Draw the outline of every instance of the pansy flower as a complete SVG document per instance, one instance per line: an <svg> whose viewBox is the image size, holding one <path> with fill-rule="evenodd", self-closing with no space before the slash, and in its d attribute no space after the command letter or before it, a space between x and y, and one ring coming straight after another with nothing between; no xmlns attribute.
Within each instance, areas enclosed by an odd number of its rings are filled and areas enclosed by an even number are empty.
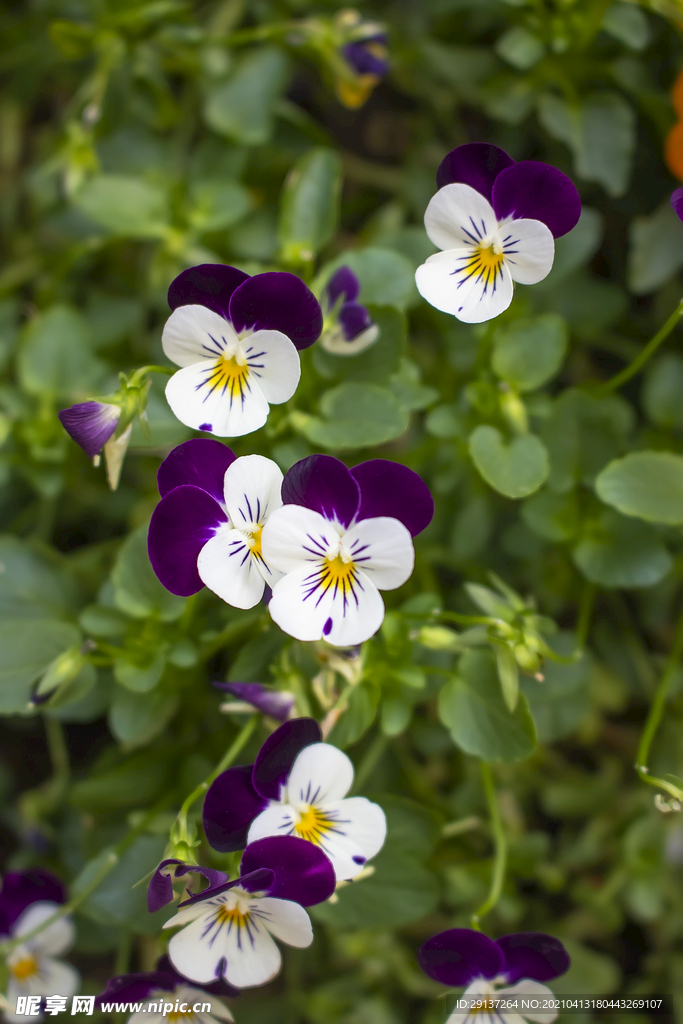
<svg viewBox="0 0 683 1024"><path fill-rule="evenodd" d="M203 892L182 903L176 916L164 924L164 928L182 928L169 940L168 955L175 969L192 981L205 984L224 977L229 984L242 988L260 985L272 979L281 969L281 955L274 938L297 948L309 947L313 938L311 922L304 908L327 900L335 888L335 876L330 862L321 850L301 839L279 835L248 845L242 857L239 877Z"/></svg>
<svg viewBox="0 0 683 1024"><path fill-rule="evenodd" d="M354 646L370 638L383 622L385 608L379 591L396 589L408 580L414 568L413 537L427 527L433 515L433 501L429 490L419 476L405 466L382 459L371 460L349 470L338 458L315 454L295 464L285 476L282 488L283 506L272 513L262 534L262 551L267 564L284 576L274 585L269 610L274 621L288 634L302 641L326 640L334 646Z"/></svg>
<svg viewBox="0 0 683 1024"><path fill-rule="evenodd" d="M580 217L581 203L575 187L567 176L552 166L534 161L516 162L499 147L482 143L470 143L453 149L443 160L437 173L438 192L430 201L425 214L425 227L430 240L442 251L430 257L416 272L417 289L431 305L468 323L480 323L496 317L511 305L514 282L533 285L545 278L552 268L554 257L554 238L562 236L574 227Z"/></svg>
<svg viewBox="0 0 683 1024"><path fill-rule="evenodd" d="M336 355L354 355L366 350L379 336L379 329L372 319L367 309L356 301L360 292L360 283L354 272L347 266L342 266L332 276L325 286L323 298L324 323L320 343L326 350Z"/></svg>
<svg viewBox="0 0 683 1024"><path fill-rule="evenodd" d="M467 986L462 997L478 1001L494 998L528 996L538 999L540 1008L545 1000L554 994L542 983L563 974L569 968L570 960L561 941L542 933L520 933L508 935L494 941L481 933L470 929L454 928L437 934L422 945L418 954L421 967L428 976L449 987ZM492 1003L489 1009L474 1009L468 1014L457 1009L451 1019L464 1022L480 1020L482 1012L507 1024L519 1024L520 1014L498 1009ZM551 1024L558 1012L541 1009L524 1012L520 1015L538 1024Z"/></svg>
<svg viewBox="0 0 683 1024"><path fill-rule="evenodd" d="M148 536L148 552L153 569L164 586L175 595L188 596L198 592L205 585L230 605L240 608L251 608L261 600L266 584L272 587L281 576L265 560L262 550L262 530L268 518L281 504L282 473L274 462L256 454L237 458L232 451L219 442L211 439L192 439L175 448L160 466L157 478L161 500L152 514Z"/></svg>
<svg viewBox="0 0 683 1024"><path fill-rule="evenodd" d="M383 26L378 23L367 21L356 10L343 10L336 16L336 27L343 40L340 50L342 58L355 75L355 81L351 81L345 76L338 76L335 83L337 96L340 102L349 109L358 109L366 102L373 90L386 75L389 69L388 54L388 36Z"/></svg>
<svg viewBox="0 0 683 1024"><path fill-rule="evenodd" d="M76 933L71 919L65 916L58 919L37 934L14 947L8 955L6 961L9 972L7 999L10 1006L15 1006L18 996L41 996L58 995L69 998L77 991L81 978L73 966L55 958L66 952L73 943ZM28 934L52 916L66 900L66 892L60 880L48 872L41 869L28 870L5 874L0 891L0 937L16 939ZM10 1011L4 1011L8 1020L19 1021L24 1018Z"/></svg>
<svg viewBox="0 0 683 1024"><path fill-rule="evenodd" d="M268 836L291 835L319 847L331 861L337 880L351 880L382 847L386 836L386 819L382 808L363 797L346 797L353 781L353 766L347 755L332 745L321 742L320 727L312 718L298 718L285 723L266 740L253 765L230 768L216 778L207 792L203 812L204 829L208 842L220 852L233 851Z"/></svg>
<svg viewBox="0 0 683 1024"><path fill-rule="evenodd" d="M298 277L281 271L250 276L238 269L220 264L205 264L185 270L171 284L167 299L173 312L163 329L162 342L165 354L182 369L173 375L166 386L167 400L177 418L187 426L222 436L241 436L260 428L267 419L270 404L281 404L293 396L301 374L298 350L308 347L320 336L323 316L315 296Z"/></svg>
<svg viewBox="0 0 683 1024"><path fill-rule="evenodd" d="M290 692L277 690L260 683L252 682L215 682L213 686L228 693L237 699L236 705L227 704L222 706L220 710L247 710L251 708L279 721L283 722L291 717L295 703L295 698ZM244 708L240 708L240 703L244 703Z"/></svg>
<svg viewBox="0 0 683 1024"><path fill-rule="evenodd" d="M128 1024L166 1024L170 1018L179 1024L216 1024L233 1021L233 1016L221 999L239 996L238 991L221 979L199 989L176 971L166 955L159 959L154 971L119 975L109 980L105 990L95 1001L95 1008L105 1013L115 1013L124 1008L137 1007L128 1019ZM203 1009L208 1005L210 1010Z"/></svg>

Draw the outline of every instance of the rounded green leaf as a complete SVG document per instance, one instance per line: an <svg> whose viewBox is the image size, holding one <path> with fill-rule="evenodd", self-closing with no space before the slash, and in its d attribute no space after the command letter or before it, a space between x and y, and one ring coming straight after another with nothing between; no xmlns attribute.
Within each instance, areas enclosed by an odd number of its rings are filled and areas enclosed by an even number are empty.
<svg viewBox="0 0 683 1024"><path fill-rule="evenodd" d="M637 517L652 522L676 525L683 523L683 456L667 451L642 451L632 453L609 464L596 479L596 492L603 502L616 508L624 515Z"/></svg>
<svg viewBox="0 0 683 1024"><path fill-rule="evenodd" d="M135 618L155 617L165 622L175 621L183 612L185 605L185 599L172 594L164 588L155 575L149 560L147 549L147 525L143 525L129 535L119 551L112 575L115 603L120 610Z"/></svg>
<svg viewBox="0 0 683 1024"><path fill-rule="evenodd" d="M662 354L646 371L641 394L642 403L646 413L651 422L659 426L668 427L681 427L683 423L683 404L680 399L683 392L683 358L676 353L668 352Z"/></svg>
<svg viewBox="0 0 683 1024"><path fill-rule="evenodd" d="M344 383L324 394L319 405L325 419L295 411L291 416L295 428L314 444L333 450L355 449L382 444L399 436L408 428L409 416L391 391L373 384L363 383Z"/></svg>
<svg viewBox="0 0 683 1024"><path fill-rule="evenodd" d="M18 370L21 384L28 393L34 395L48 395L67 400L93 388L101 376L103 365L96 360L90 348L90 332L84 319L79 312L66 305L55 305L35 318L25 330L18 356Z"/></svg>
<svg viewBox="0 0 683 1024"><path fill-rule="evenodd" d="M320 345L315 345L312 350L313 361L317 371L328 380L342 378L347 381L365 381L378 383L387 381L392 374L398 370L402 357L405 353L407 328L405 315L394 308L387 306L382 307L368 306L370 314L379 329L379 337L369 348L355 356L336 355L328 352Z"/></svg>
<svg viewBox="0 0 683 1024"><path fill-rule="evenodd" d="M495 331L492 365L497 375L522 391L530 390L541 386L554 377L560 370L567 349L568 333L565 319L554 313L548 313L536 317L517 320L507 327L500 327Z"/></svg>
<svg viewBox="0 0 683 1024"><path fill-rule="evenodd" d="M75 205L95 222L114 234L138 238L154 238L162 236L166 232L170 217L170 213L167 194L163 189L140 178L124 175L102 174L88 180L74 198Z"/></svg>
<svg viewBox="0 0 683 1024"><path fill-rule="evenodd" d="M286 181L281 203L279 235L284 259L309 260L332 239L337 228L342 178L341 160L335 151L321 147L310 150L295 164Z"/></svg>
<svg viewBox="0 0 683 1024"><path fill-rule="evenodd" d="M81 642L81 633L75 626L54 620L25 618L20 620L0 622L0 714L27 713L34 683L57 657Z"/></svg>
<svg viewBox="0 0 683 1024"><path fill-rule="evenodd" d="M220 179L208 179L197 182L192 188L190 194L190 206L187 212L187 219L191 226L201 232L210 232L228 228L243 218L251 209L251 198L247 189L238 182Z"/></svg>
<svg viewBox="0 0 683 1024"><path fill-rule="evenodd" d="M283 51L273 46L251 50L239 63L234 73L208 93L204 107L204 119L211 129L227 137L248 145L260 145L266 142L271 135L273 107L285 86L287 74L287 60Z"/></svg>
<svg viewBox="0 0 683 1024"><path fill-rule="evenodd" d="M469 439L470 454L479 473L493 489L506 496L515 499L525 497L539 488L548 476L549 468L548 455L545 447L537 436L529 434L517 437L510 443L506 443L500 431L491 426L481 425L474 430Z"/></svg>
<svg viewBox="0 0 683 1024"><path fill-rule="evenodd" d="M665 576L672 566L672 559L655 530L647 524L623 517L614 512L606 511L598 522L591 525L590 531L573 550L573 560L582 573L592 582L605 587L642 587L653 586Z"/></svg>

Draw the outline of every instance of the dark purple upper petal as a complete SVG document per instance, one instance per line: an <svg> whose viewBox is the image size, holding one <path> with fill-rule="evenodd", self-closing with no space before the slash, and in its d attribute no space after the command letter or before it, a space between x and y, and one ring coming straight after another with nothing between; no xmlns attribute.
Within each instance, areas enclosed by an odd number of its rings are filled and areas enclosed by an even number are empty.
<svg viewBox="0 0 683 1024"><path fill-rule="evenodd" d="M172 864L177 865L174 876L181 877L188 873L199 873L203 875L209 884L209 888L213 888L227 881L228 877L225 873L217 870L200 866L188 865L177 859L166 859L160 863L153 875L148 887L148 911L153 913L173 900L173 893L172 878L170 874L163 873L162 869Z"/></svg>
<svg viewBox="0 0 683 1024"><path fill-rule="evenodd" d="M336 884L334 868L328 858L319 847L306 840L291 836L274 836L258 840L248 845L243 855L240 867L241 874L269 867L274 873L274 881L268 888L268 896L296 902L303 906L311 906L324 901L333 893Z"/></svg>
<svg viewBox="0 0 683 1024"><path fill-rule="evenodd" d="M252 784L257 793L267 800L279 800L281 787L286 781L294 761L302 749L321 740L322 736L319 725L312 718L302 717L286 722L268 737L258 754L252 772Z"/></svg>
<svg viewBox="0 0 683 1024"><path fill-rule="evenodd" d="M374 459L358 465L351 470L361 489L361 502L357 516L358 520L386 516L395 518L402 522L414 537L429 525L434 513L434 502L428 487L417 473L398 463L383 459Z"/></svg>
<svg viewBox="0 0 683 1024"><path fill-rule="evenodd" d="M181 306L197 304L203 305L228 319L228 311L231 297L236 288L249 278L247 274L233 267L220 264L203 264L187 269L177 276L170 286L168 294L168 303L172 311Z"/></svg>
<svg viewBox="0 0 683 1024"><path fill-rule="evenodd" d="M346 61L358 75L372 74L380 78L386 74L389 66L388 60L372 52L367 43L373 43L372 39L347 43L342 49L342 53ZM384 45L378 36L377 42Z"/></svg>
<svg viewBox="0 0 683 1024"><path fill-rule="evenodd" d="M284 272L267 272L247 279L235 291L230 301L229 318L234 328L238 333L244 330L276 330L286 335L300 351L315 343L322 330L323 316L319 303L307 286L295 275Z"/></svg>
<svg viewBox="0 0 683 1024"><path fill-rule="evenodd" d="M438 168L436 177L438 189L452 183L463 183L470 186L491 202L493 184L500 172L514 165L515 161L503 150L496 146L485 143L469 143L460 146L448 153Z"/></svg>
<svg viewBox="0 0 683 1024"><path fill-rule="evenodd" d="M8 872L4 877L0 891L0 934L7 935L11 933L11 928L28 906L37 901L45 901L61 904L66 901L66 890L62 881L51 873L42 869L37 868L24 871Z"/></svg>
<svg viewBox="0 0 683 1024"><path fill-rule="evenodd" d="M439 933L425 942L418 952L419 962L424 972L430 977L448 986L455 987L466 985L473 980L480 977L491 979L497 976L503 968L505 962L502 950L498 945L482 933L470 929L456 928Z"/></svg>
<svg viewBox="0 0 683 1024"><path fill-rule="evenodd" d="M315 510L331 521L336 521L347 527L356 515L360 502L360 488L354 477L341 461L331 456L316 454L297 462L285 475L282 487L282 499L284 504L297 504Z"/></svg>
<svg viewBox="0 0 683 1024"><path fill-rule="evenodd" d="M203 810L203 825L207 840L213 848L221 852L231 852L245 848L248 831L252 821L267 805L268 801L257 793L252 783L252 765L232 767L219 775L210 786L205 798Z"/></svg>
<svg viewBox="0 0 683 1024"><path fill-rule="evenodd" d="M342 328L346 341L352 341L368 328L372 326L373 321L367 309L363 306L354 302L347 302L341 308L338 315L338 321Z"/></svg>
<svg viewBox="0 0 683 1024"><path fill-rule="evenodd" d="M570 965L570 959L562 943L557 939L546 934L529 932L507 935L495 941L504 954L504 965L502 973L506 974L507 982L514 983L522 979L533 979L540 982L548 981L566 972Z"/></svg>
<svg viewBox="0 0 683 1024"><path fill-rule="evenodd" d="M180 596L189 596L201 590L203 585L197 570L197 560L200 552L209 539L214 536L216 528L227 521L227 516L219 504L207 491L191 485L182 485L167 493L155 508L151 518L148 536L148 553L154 571L161 582L170 592Z"/></svg>
<svg viewBox="0 0 683 1024"><path fill-rule="evenodd" d="M360 283L358 278L349 266L342 266L333 274L327 283L325 291L329 308L333 307L339 298L342 297L344 302L352 302L356 300L360 292Z"/></svg>
<svg viewBox="0 0 683 1024"><path fill-rule="evenodd" d="M574 185L567 175L552 166L537 161L522 161L502 171L494 182L491 203L499 221L506 217L535 219L544 222L555 237L560 237L570 231L578 222L581 212L581 200Z"/></svg>
<svg viewBox="0 0 683 1024"><path fill-rule="evenodd" d="M263 684L250 682L215 682L214 686L227 692L243 701L250 703L261 712L283 722L288 719L294 704L294 698L291 694L269 688Z"/></svg>
<svg viewBox="0 0 683 1024"><path fill-rule="evenodd" d="M173 489L182 485L194 485L208 492L221 504L224 500L224 474L236 457L230 449L217 440L196 438L182 443L172 450L159 468L157 475L158 490L162 498Z"/></svg>
<svg viewBox="0 0 683 1024"><path fill-rule="evenodd" d="M683 188L677 188L672 194L670 202L674 210L680 219L683 221Z"/></svg>
<svg viewBox="0 0 683 1024"><path fill-rule="evenodd" d="M99 454L107 441L111 438L116 429L121 411L120 407L110 404L92 401L76 404L57 413L64 428L86 453L91 458Z"/></svg>
<svg viewBox="0 0 683 1024"><path fill-rule="evenodd" d="M223 977L215 982L201 984L201 990L220 997L229 998L234 998L240 995L240 990L231 986ZM156 971L172 975L177 980L177 984L188 985L192 987L198 987L198 983L186 978L177 971L171 963L170 959L167 955L163 955L157 962L156 967Z"/></svg>

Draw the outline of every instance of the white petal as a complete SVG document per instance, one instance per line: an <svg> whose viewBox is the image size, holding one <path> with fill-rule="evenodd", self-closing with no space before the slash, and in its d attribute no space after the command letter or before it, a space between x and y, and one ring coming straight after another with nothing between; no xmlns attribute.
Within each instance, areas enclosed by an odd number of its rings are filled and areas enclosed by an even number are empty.
<svg viewBox="0 0 683 1024"><path fill-rule="evenodd" d="M241 530L257 524L263 525L270 514L276 509L282 506L281 490L283 481L283 474L275 462L260 455L251 455L237 458L225 473L224 492L226 507L233 525Z"/></svg>
<svg viewBox="0 0 683 1024"><path fill-rule="evenodd" d="M481 240L497 233L498 222L492 207L484 197L470 186L460 183L445 185L433 196L428 205L424 219L426 231L431 241L442 250L452 249L470 245L477 245Z"/></svg>
<svg viewBox="0 0 683 1024"><path fill-rule="evenodd" d="M203 916L210 914L212 911L207 909L208 904L200 902L192 904L177 911L175 915L162 925L163 929L178 927L194 921Z"/></svg>
<svg viewBox="0 0 683 1024"><path fill-rule="evenodd" d="M295 812L289 805L276 802L272 802L251 823L247 838L247 844L266 837L277 835L294 835Z"/></svg>
<svg viewBox="0 0 683 1024"><path fill-rule="evenodd" d="M288 504L274 511L264 527L262 537L262 549L265 560L272 567L282 572L287 573L313 562L317 562L329 554L333 557L339 549L340 537L339 530L319 513L299 505Z"/></svg>
<svg viewBox="0 0 683 1024"><path fill-rule="evenodd" d="M497 990L496 995L503 997L522 997L527 996L533 999L546 1000L555 1000L554 993L546 986L539 982L532 979L522 979L512 986ZM544 1010L530 1011L525 1009L520 1011L521 1016L538 1024L552 1024L559 1014L554 1010Z"/></svg>
<svg viewBox="0 0 683 1024"><path fill-rule="evenodd" d="M205 1020L209 1021L214 1018L226 1021L233 1021L233 1016L220 998L195 987L187 986L176 986L173 995L175 1001L186 1002L191 1008L194 1004L201 1003L207 1003L211 1005L211 1010L206 1012L203 1016Z"/></svg>
<svg viewBox="0 0 683 1024"><path fill-rule="evenodd" d="M208 431L220 436L233 437L250 433L260 428L266 421L269 409L268 403L251 371L247 372L241 391L236 392L228 386L220 376L220 360L203 360L180 370L167 382L166 395L169 404L176 417L187 426Z"/></svg>
<svg viewBox="0 0 683 1024"><path fill-rule="evenodd" d="M321 807L331 802L342 800L350 789L353 782L354 772L352 761L341 750L330 744L320 742L311 744L303 749L294 760L287 782L287 802L294 805L301 804L314 804Z"/></svg>
<svg viewBox="0 0 683 1024"><path fill-rule="evenodd" d="M396 589L405 583L412 573L414 565L414 549L411 535L405 526L398 520L387 517L378 517L359 521L345 533L343 539L344 546L354 561L370 578L378 589L385 590Z"/></svg>
<svg viewBox="0 0 683 1024"><path fill-rule="evenodd" d="M244 339L242 343L242 349L252 373L259 383L262 392L267 401L272 404L280 404L292 397L298 385L301 373L300 357L296 348L290 339L279 331L271 330L262 330Z"/></svg>
<svg viewBox="0 0 683 1024"><path fill-rule="evenodd" d="M531 219L519 219L500 226L500 230L503 252L513 280L519 283L529 285L537 283L545 278L553 267L555 247L553 235L544 223Z"/></svg>
<svg viewBox="0 0 683 1024"><path fill-rule="evenodd" d="M220 315L201 305L188 305L179 307L172 313L165 326L162 335L162 347L168 358L180 367L186 367L203 360L219 357L226 350L231 354L237 343L237 337L231 325Z"/></svg>
<svg viewBox="0 0 683 1024"><path fill-rule="evenodd" d="M77 992L81 981L79 972L71 964L48 957L42 957L39 962L40 970L40 979L31 990L31 994L50 995L59 995L69 998Z"/></svg>
<svg viewBox="0 0 683 1024"><path fill-rule="evenodd" d="M305 948L311 945L313 938L313 933L310 919L305 909L295 902L275 898L265 897L256 901L258 905L254 912L267 930L276 938L295 948Z"/></svg>
<svg viewBox="0 0 683 1024"><path fill-rule="evenodd" d="M349 838L358 845L363 852L366 860L370 860L380 851L386 839L387 826L385 813L379 805L363 797L352 797L341 800L337 806L331 805L325 809L331 815L336 815L336 819L343 824L344 831ZM355 873L362 868L360 864Z"/></svg>
<svg viewBox="0 0 683 1024"><path fill-rule="evenodd" d="M512 300L513 292L511 272L506 262L502 262L496 271L480 267L478 262L475 266L476 253L474 249L458 248L435 254L417 269L415 279L420 294L434 307L451 314L466 323L479 323L492 319L507 309Z"/></svg>
<svg viewBox="0 0 683 1024"><path fill-rule="evenodd" d="M261 600L264 590L264 579L246 541L240 532L225 524L216 533L202 548L197 561L197 570L203 583L229 605L237 608L246 609L252 608Z"/></svg>
<svg viewBox="0 0 683 1024"><path fill-rule="evenodd" d="M381 849L386 837L386 819L382 808L361 797L328 802L322 805L317 804L306 814L300 816L299 825L295 824L292 834L309 840L319 846L331 861L338 880L349 880L355 877L372 857ZM305 824L315 824L315 838L303 831ZM309 820L314 815L313 822Z"/></svg>
<svg viewBox="0 0 683 1024"><path fill-rule="evenodd" d="M31 939L27 940L26 945L34 954L50 956L60 955L68 950L73 944L75 937L75 929L71 918L67 916L58 919ZM17 921L12 931L13 937L16 938L27 934L51 917L60 909L60 905L49 901L37 901L27 907Z"/></svg>
<svg viewBox="0 0 683 1024"><path fill-rule="evenodd" d="M379 629L384 617L384 603L375 585L363 571L355 568L351 578L344 580L342 584L331 582L324 562L302 567L288 574L276 584L268 607L272 618L281 629L296 639L307 641L325 639L330 645L343 647L354 646L367 640Z"/></svg>

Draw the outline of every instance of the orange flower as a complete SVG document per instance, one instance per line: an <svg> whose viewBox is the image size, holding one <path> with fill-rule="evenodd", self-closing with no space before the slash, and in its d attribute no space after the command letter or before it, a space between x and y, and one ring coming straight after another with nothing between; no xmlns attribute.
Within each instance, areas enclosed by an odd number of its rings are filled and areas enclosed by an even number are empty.
<svg viewBox="0 0 683 1024"><path fill-rule="evenodd" d="M669 132L665 141L664 158L667 166L676 179L683 181L683 71L678 74L671 92L674 109L679 119Z"/></svg>

